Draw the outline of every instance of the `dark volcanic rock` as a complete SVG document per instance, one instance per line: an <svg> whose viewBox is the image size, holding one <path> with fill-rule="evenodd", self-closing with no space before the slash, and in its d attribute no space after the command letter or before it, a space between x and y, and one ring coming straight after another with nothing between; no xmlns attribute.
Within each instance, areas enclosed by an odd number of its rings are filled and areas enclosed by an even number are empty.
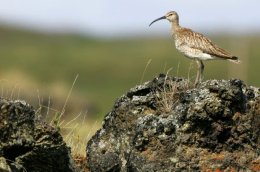
<svg viewBox="0 0 260 172"><path fill-rule="evenodd" d="M4 99L0 99L0 167L0 171L13 171L44 172L50 172L67 171L65 172L76 171L74 164L71 158L70 149L66 145L58 131L55 129L37 119L36 118L35 112L31 106L22 101L9 101Z"/></svg>
<svg viewBox="0 0 260 172"><path fill-rule="evenodd" d="M260 89L244 85L242 81L234 79L229 81L223 80L211 80L201 83L198 88L189 88L187 80L178 78L165 77L163 74L151 81L132 89L124 95L116 102L112 111L106 115L102 127L92 138L88 143L87 148L87 158L89 166L92 172L115 171L129 171L133 172L138 171L166 171L239 171L260 171L260 101Z"/></svg>

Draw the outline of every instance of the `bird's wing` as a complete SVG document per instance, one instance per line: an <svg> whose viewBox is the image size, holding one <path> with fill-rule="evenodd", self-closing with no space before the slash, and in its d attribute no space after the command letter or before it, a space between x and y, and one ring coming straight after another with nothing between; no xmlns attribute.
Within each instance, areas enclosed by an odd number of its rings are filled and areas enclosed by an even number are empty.
<svg viewBox="0 0 260 172"><path fill-rule="evenodd" d="M205 53L224 59L237 60L238 58L232 55L226 51L224 49L220 48L210 40L208 38L201 34L193 31L189 29L183 28L182 29L180 36L181 34L182 43L185 44L190 47L193 48L200 50Z"/></svg>

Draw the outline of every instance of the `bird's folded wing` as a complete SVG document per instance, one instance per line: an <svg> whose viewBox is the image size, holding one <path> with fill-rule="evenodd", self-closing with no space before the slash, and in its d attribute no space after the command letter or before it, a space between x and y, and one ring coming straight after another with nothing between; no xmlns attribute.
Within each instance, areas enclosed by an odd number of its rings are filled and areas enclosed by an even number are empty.
<svg viewBox="0 0 260 172"><path fill-rule="evenodd" d="M232 59L233 61L234 57L231 54L224 50L225 49L220 48L210 40L208 38L201 34L193 31L189 29L183 29L182 34L182 44L184 44L192 48L199 50L203 52L211 55L217 57L225 59Z"/></svg>

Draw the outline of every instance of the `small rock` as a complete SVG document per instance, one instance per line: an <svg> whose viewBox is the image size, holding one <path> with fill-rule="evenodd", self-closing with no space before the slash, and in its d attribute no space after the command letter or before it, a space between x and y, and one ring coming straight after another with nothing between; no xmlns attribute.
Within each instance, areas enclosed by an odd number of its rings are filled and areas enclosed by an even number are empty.
<svg viewBox="0 0 260 172"><path fill-rule="evenodd" d="M0 114L0 170L12 171L16 171L20 172L24 171L33 172L60 171L73 172L77 171L73 161L70 154L70 149L66 145L57 129L55 129L47 124L41 121L36 118L35 110L29 105L23 101L15 100L17 101L11 101L3 99L0 99L0 106L1 104Z"/></svg>

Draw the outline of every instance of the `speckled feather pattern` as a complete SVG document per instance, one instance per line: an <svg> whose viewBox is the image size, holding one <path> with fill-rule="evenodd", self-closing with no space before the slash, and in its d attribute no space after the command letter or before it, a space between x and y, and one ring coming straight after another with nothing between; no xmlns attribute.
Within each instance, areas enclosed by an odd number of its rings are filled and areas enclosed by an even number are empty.
<svg viewBox="0 0 260 172"><path fill-rule="evenodd" d="M175 29L174 28L173 36L175 40L175 42L176 48L187 56L191 58L199 58L202 60L218 59L237 60L237 57L235 57L226 51L221 48L220 48L210 40L208 38L201 34L193 31L191 29L183 28L179 26L179 28Z"/></svg>

